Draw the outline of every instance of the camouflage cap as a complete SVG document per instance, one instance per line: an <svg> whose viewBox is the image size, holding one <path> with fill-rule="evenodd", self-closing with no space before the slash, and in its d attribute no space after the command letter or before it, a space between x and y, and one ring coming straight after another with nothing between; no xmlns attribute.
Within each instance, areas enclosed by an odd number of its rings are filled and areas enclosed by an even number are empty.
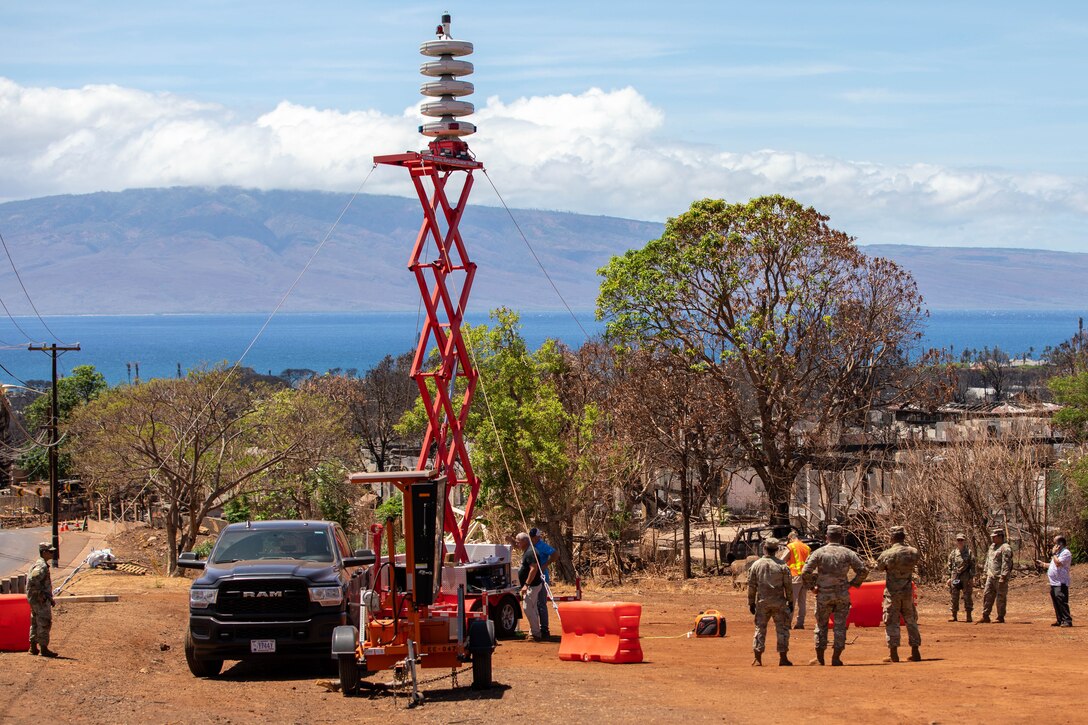
<svg viewBox="0 0 1088 725"><path fill-rule="evenodd" d="M1004 537L1005 533L1003 529L999 528L994 528L991 532L992 537L993 536L1000 536Z"/></svg>
<svg viewBox="0 0 1088 725"><path fill-rule="evenodd" d="M768 537L764 542L764 547L769 549L772 548L777 549L780 545L780 540L774 537Z"/></svg>
<svg viewBox="0 0 1088 725"><path fill-rule="evenodd" d="M967 537L962 532L955 537L957 541L961 540L965 541Z"/></svg>
<svg viewBox="0 0 1088 725"><path fill-rule="evenodd" d="M44 541L39 543L38 547L40 551L55 551L55 549L51 543L52 542Z"/></svg>
<svg viewBox="0 0 1088 725"><path fill-rule="evenodd" d="M827 526L826 533L829 535L843 535L843 530L842 526L833 524Z"/></svg>
<svg viewBox="0 0 1088 725"><path fill-rule="evenodd" d="M890 529L890 534L892 535L905 534L905 528L902 526L891 526Z"/></svg>

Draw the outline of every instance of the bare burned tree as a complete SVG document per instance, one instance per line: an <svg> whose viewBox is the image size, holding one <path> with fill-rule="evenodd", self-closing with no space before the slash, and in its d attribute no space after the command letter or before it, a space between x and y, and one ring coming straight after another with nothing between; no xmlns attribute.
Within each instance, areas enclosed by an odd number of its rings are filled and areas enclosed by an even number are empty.
<svg viewBox="0 0 1088 725"><path fill-rule="evenodd" d="M693 510L700 510L709 495L716 493L727 465L732 462L732 448L724 438L718 408L709 379L684 361L665 353L642 349L621 356L619 362L623 369L624 384L614 390L611 411L624 421L621 434L633 449L642 451L647 462L652 466L669 472L679 487L681 527L683 536L682 564L684 578L692 577L691 554L691 519Z"/></svg>
<svg viewBox="0 0 1088 725"><path fill-rule="evenodd" d="M271 485L273 476L293 476L341 456L349 439L340 415L321 397L295 390L276 390L262 384L244 385L224 369L190 374L184 379L155 379L139 385L115 387L74 412L65 430L72 436L76 469L91 485L111 487L133 496L150 490L163 505L168 547L167 572L175 573L178 550L192 547L204 518L215 506L223 504L245 489Z"/></svg>
<svg viewBox="0 0 1088 725"><path fill-rule="evenodd" d="M392 448L404 442L404 437L395 430L396 425L405 412L411 408L418 394L418 388L410 376L413 353L409 352L395 357L387 355L361 378L348 375L327 375L310 379L303 384L303 388L328 398L345 410L349 417L352 433L358 438L373 460L378 471L390 470Z"/></svg>
<svg viewBox="0 0 1088 725"><path fill-rule="evenodd" d="M1046 471L1054 462L1049 446L1039 443L1031 430L1020 427L997 437L976 437L938 446L920 440L905 446L892 491L892 507L886 521L906 525L919 543L923 556L920 570L933 581L940 577L942 551L950 547L956 534L965 533L976 552L985 550L989 542L988 530L995 527L1007 529L1009 538L1032 552L1031 559L1046 558L1047 542L1047 511L1043 502Z"/></svg>
<svg viewBox="0 0 1088 725"><path fill-rule="evenodd" d="M887 259L863 256L850 237L827 226L827 217L788 198L770 195L737 205L709 199L695 202L689 211L668 221L663 237L614 258L603 270L597 314L608 321L608 335L629 345L667 352L682 364L701 371L712 381L729 440L736 441L748 464L756 470L768 494L774 524L788 524L789 503L795 479L815 450L836 438L845 424L862 424L870 407L910 398L918 381L906 355L921 337L920 327L927 314L911 275Z"/></svg>

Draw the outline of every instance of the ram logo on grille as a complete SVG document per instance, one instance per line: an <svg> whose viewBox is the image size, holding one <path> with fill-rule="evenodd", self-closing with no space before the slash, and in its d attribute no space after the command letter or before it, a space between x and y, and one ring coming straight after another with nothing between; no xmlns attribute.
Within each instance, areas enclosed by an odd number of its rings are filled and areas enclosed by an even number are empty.
<svg viewBox="0 0 1088 725"><path fill-rule="evenodd" d="M284 595L284 591L242 591L242 598L282 598Z"/></svg>

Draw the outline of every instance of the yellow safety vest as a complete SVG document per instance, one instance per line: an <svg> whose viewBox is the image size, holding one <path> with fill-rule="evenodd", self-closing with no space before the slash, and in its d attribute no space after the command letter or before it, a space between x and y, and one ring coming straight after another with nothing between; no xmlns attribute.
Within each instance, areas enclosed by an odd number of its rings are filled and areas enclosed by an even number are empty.
<svg viewBox="0 0 1088 725"><path fill-rule="evenodd" d="M798 541L790 542L787 546L792 553L789 566L793 576L799 576L808 557L811 551L810 547L803 542L799 540Z"/></svg>

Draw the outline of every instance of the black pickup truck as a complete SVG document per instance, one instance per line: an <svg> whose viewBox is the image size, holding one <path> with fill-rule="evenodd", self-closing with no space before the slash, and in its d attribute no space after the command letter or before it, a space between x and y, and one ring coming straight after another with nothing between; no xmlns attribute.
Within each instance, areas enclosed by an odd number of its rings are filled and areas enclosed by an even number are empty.
<svg viewBox="0 0 1088 725"><path fill-rule="evenodd" d="M206 562L200 560L190 551L179 556L179 567L204 570L191 586L189 627L185 640L185 655L190 670L196 677L213 677L221 671L224 661L281 655L330 657L333 628L357 619L358 593L369 573L364 567L374 562L373 552L362 550L351 553L347 537L339 525L333 522L292 520L237 523L224 528Z"/></svg>

